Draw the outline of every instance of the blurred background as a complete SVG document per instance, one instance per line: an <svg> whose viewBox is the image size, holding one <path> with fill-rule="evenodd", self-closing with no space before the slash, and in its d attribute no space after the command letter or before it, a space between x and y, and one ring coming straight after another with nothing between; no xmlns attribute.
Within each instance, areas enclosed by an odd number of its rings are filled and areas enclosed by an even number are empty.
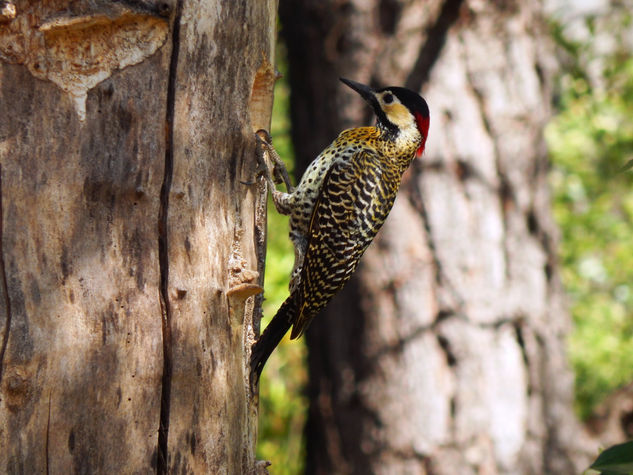
<svg viewBox="0 0 633 475"><path fill-rule="evenodd" d="M581 473L602 447L633 438L633 173L622 170L633 157L633 2L612 0L482 1L469 0L281 0L277 67L284 76L276 85L272 134L276 148L298 180L308 163L345 128L372 123L371 111L337 80L340 75L375 86L404 85L421 92L431 107L431 127L426 154L412 165L387 224L364 258L355 278L299 342L285 339L266 365L261 382L258 458L272 461L271 474L328 473ZM263 329L285 298L294 255L287 234L287 219L270 208Z"/></svg>

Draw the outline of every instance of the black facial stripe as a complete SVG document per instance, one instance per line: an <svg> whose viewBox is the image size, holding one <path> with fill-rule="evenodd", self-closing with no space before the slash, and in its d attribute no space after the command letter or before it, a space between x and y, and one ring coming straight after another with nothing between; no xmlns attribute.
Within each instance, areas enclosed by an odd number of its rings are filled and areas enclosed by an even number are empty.
<svg viewBox="0 0 633 475"><path fill-rule="evenodd" d="M377 124L378 128L384 131L388 139L393 140L398 136L400 129L394 124L388 120L384 112L381 109L380 112L376 114L377 116Z"/></svg>

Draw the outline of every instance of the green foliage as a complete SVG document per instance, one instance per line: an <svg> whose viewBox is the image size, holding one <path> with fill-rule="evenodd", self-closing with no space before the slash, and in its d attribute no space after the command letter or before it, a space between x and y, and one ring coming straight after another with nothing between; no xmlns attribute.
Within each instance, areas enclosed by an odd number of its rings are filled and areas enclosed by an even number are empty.
<svg viewBox="0 0 633 475"><path fill-rule="evenodd" d="M554 192L554 215L562 231L561 256L563 281L569 295L575 327L569 343L570 355L576 374L577 409L584 418L609 392L633 379L633 191L633 173L625 170L633 155L633 60L616 48L609 56L592 57L590 45L563 40L560 28L555 30L555 37L568 53L568 64L561 80L560 112L549 126L546 132L554 166L551 176ZM588 68L584 62L602 65L599 81L591 80L585 72Z"/></svg>
<svg viewBox="0 0 633 475"><path fill-rule="evenodd" d="M285 337L266 365L260 381L259 430L259 438L257 446L257 458L271 461L270 473L276 475L291 475L303 472L305 446L303 432L307 409L307 400L302 392L307 380L307 373L305 367L306 350L303 339L291 342ZM262 329L266 326L287 296L289 279L294 260L294 252L288 236L288 218L277 213L269 199L268 218L267 251ZM292 177L293 151L290 137L289 106L289 93L287 83L282 79L276 84L271 134L277 151L285 162Z"/></svg>
<svg viewBox="0 0 633 475"><path fill-rule="evenodd" d="M628 474L633 473L633 440L625 443L613 446L603 451L592 465L590 468L599 471L603 475L607 475Z"/></svg>

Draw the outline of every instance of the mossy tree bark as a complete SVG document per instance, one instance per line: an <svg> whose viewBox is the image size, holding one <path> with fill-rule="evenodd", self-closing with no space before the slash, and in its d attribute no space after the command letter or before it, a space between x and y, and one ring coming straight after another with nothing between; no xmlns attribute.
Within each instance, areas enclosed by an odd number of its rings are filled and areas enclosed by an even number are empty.
<svg viewBox="0 0 633 475"><path fill-rule="evenodd" d="M265 186L241 184L254 178L257 164L253 131L270 124L277 0L258 2L189 1L143 2L14 1L4 2L0 24L0 348L0 470L4 473L248 473L255 469L256 408L248 392L247 350L253 339L254 294L261 284L265 214Z"/></svg>
<svg viewBox="0 0 633 475"><path fill-rule="evenodd" d="M548 163L542 130L550 116L552 61L540 2L481 2L461 0L408 1L287 1L281 1L280 11L289 58L293 136L301 170L344 128L369 122L369 108L337 82L338 75L374 85L405 85L423 93L431 108L431 127L426 154L413 164L387 223L363 259L356 277L308 330L310 415L307 429L308 473L418 473L451 474L540 473L576 474L588 466L587 443L572 411L573 379L565 358L565 337L570 324L557 271L556 232L551 216L546 178Z"/></svg>

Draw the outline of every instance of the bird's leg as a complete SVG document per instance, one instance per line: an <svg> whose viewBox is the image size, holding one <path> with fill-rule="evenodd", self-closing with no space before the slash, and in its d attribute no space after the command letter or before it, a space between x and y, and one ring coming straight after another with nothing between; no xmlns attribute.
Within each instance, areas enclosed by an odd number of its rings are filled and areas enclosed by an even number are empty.
<svg viewBox="0 0 633 475"><path fill-rule="evenodd" d="M272 145L272 138L266 129L261 129L256 132L260 144L268 155L273 164L273 179L276 184L284 183L287 193L293 193L294 188L291 184L288 172L284 163Z"/></svg>
<svg viewBox="0 0 633 475"><path fill-rule="evenodd" d="M293 293L297 289L301 279L301 271L308 244L308 239L296 230L290 232L290 238L294 247L295 259L289 284L290 293Z"/></svg>
<svg viewBox="0 0 633 475"><path fill-rule="evenodd" d="M257 162L257 166L255 175L255 179L250 181L239 181L245 185L254 185L260 177L264 176L270 188L271 189L275 189L275 183L268 167L265 156L264 142L256 133L255 138L257 143L256 150Z"/></svg>
<svg viewBox="0 0 633 475"><path fill-rule="evenodd" d="M263 173L267 180L275 207L280 214L289 215L292 210L292 201L294 189L290 183L289 177L285 165L271 144L266 139L271 139L267 131L261 129L255 134L258 145L258 157L260 160L260 169L259 173ZM275 176L278 183L284 183L288 192L282 192L277 190L275 186ZM271 174L266 157L267 156L273 163L273 174ZM265 138L261 138L263 134Z"/></svg>

